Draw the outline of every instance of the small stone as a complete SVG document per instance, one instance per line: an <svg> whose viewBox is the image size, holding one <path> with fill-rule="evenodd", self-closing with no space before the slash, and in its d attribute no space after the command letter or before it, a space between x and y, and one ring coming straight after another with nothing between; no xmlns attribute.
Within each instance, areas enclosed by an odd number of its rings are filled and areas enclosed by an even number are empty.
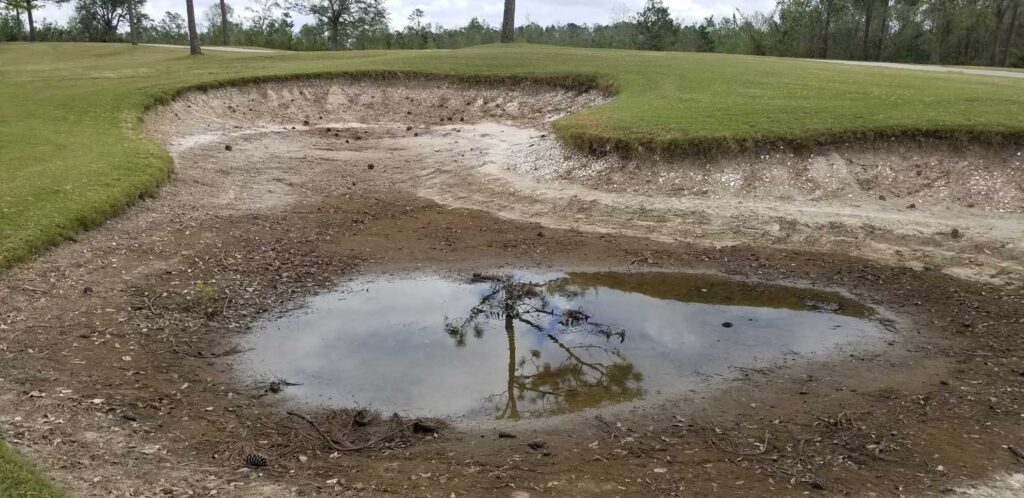
<svg viewBox="0 0 1024 498"><path fill-rule="evenodd" d="M138 421L138 416L130 412L125 412L121 414L122 418L129 421Z"/></svg>
<svg viewBox="0 0 1024 498"><path fill-rule="evenodd" d="M883 201L883 202L887 200L886 196L884 195L879 195L878 198L878 200Z"/></svg>
<svg viewBox="0 0 1024 498"><path fill-rule="evenodd" d="M83 294L88 295L89 295L93 294L94 290L92 287L88 286L87 286L83 288Z"/></svg>
<svg viewBox="0 0 1024 498"><path fill-rule="evenodd" d="M907 206L907 209L914 209L916 208L916 204L912 203Z"/></svg>
<svg viewBox="0 0 1024 498"><path fill-rule="evenodd" d="M542 449L546 447L546 442L541 439L534 439L528 443L528 447L534 450L538 450Z"/></svg>
<svg viewBox="0 0 1024 498"><path fill-rule="evenodd" d="M517 436L513 433L506 431L499 431L498 433L498 437L501 438L516 438Z"/></svg>
<svg viewBox="0 0 1024 498"><path fill-rule="evenodd" d="M407 126L406 131L410 131L414 128L411 126Z"/></svg>
<svg viewBox="0 0 1024 498"><path fill-rule="evenodd" d="M723 322L721 326L725 328L729 328L733 327L733 323L729 322Z"/></svg>
<svg viewBox="0 0 1024 498"><path fill-rule="evenodd" d="M233 149L234 148L230 145L225 145L225 150L228 151L232 151Z"/></svg>
<svg viewBox="0 0 1024 498"><path fill-rule="evenodd" d="M958 228L953 228L950 233L951 238L956 239L961 239L963 235Z"/></svg>
<svg viewBox="0 0 1024 498"><path fill-rule="evenodd" d="M374 168L374 164L371 163L367 165L367 169L369 170L373 170Z"/></svg>
<svg viewBox="0 0 1024 498"><path fill-rule="evenodd" d="M303 123L304 126L309 126L310 122L308 120L304 120Z"/></svg>

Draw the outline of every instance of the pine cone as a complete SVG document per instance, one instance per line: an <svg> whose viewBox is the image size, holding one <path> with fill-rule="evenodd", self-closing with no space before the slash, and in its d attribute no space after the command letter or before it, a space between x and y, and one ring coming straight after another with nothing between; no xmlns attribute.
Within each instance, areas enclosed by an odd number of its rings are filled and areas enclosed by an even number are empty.
<svg viewBox="0 0 1024 498"><path fill-rule="evenodd" d="M268 458L258 453L250 453L246 455L244 460L246 465L253 467L266 467L268 464Z"/></svg>

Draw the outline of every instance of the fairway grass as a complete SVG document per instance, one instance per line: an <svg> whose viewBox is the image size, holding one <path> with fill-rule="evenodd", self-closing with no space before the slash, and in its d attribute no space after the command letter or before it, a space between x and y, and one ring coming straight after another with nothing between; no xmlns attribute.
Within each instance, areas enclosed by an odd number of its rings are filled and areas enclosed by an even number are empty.
<svg viewBox="0 0 1024 498"><path fill-rule="evenodd" d="M35 469L18 457L4 442L0 440L0 497L66 498L68 495L55 487Z"/></svg>
<svg viewBox="0 0 1024 498"><path fill-rule="evenodd" d="M554 130L564 141L586 149L634 153L711 154L779 143L799 145L900 136L933 136L996 142L1024 138L1024 80L821 64L811 61L728 55L577 49L528 45L486 46L454 51L369 51L326 53L241 53L213 52L195 58L178 49L114 44L0 43L0 270L89 227L98 224L154 190L172 171L169 154L140 134L141 115L147 107L169 99L185 88L217 85L245 79L278 78L304 74L365 73L394 77L416 73L486 81L545 79L566 85L603 87L618 93L611 102L556 121Z"/></svg>

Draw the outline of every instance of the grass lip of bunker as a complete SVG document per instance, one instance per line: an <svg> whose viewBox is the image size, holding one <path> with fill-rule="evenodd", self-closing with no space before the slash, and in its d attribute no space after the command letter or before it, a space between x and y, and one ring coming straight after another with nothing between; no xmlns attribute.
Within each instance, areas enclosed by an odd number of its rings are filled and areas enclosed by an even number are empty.
<svg viewBox="0 0 1024 498"><path fill-rule="evenodd" d="M890 336L879 323L865 320L875 311L839 293L735 280L717 276L672 272L489 272L456 279L427 275L356 279L334 292L310 298L305 307L284 316L264 319L240 345L245 349L237 370L244 378L288 384L287 399L301 405L346 407L359 406L411 415L454 418L478 424L486 420L513 420L563 415L590 409L662 402L745 371L777 367L793 361L869 349Z"/></svg>

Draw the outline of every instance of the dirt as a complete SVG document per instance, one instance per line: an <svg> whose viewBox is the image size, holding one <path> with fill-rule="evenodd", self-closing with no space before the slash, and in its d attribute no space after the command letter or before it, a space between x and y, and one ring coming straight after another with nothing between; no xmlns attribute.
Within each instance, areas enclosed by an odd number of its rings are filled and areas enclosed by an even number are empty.
<svg viewBox="0 0 1024 498"><path fill-rule="evenodd" d="M115 220L0 276L0 432L76 496L212 495L621 496L932 495L966 489L1023 469L1010 447L1024 447L1024 366L1018 334L1024 329L1024 295L1021 290L1021 170L1018 150L960 150L932 144L839 147L813 153L731 158L684 171L667 160L657 164L575 156L552 139L549 120L602 102L606 96L537 87L473 88L436 82L396 84L312 81L190 94L147 117L146 132L173 152L178 173L159 193ZM741 278L840 289L895 316L895 339L882 351L749 371L713 390L607 415L586 412L548 424L456 427L416 432L386 415L363 428L351 411L305 413L342 447L375 443L359 451L338 451L286 408L268 386L238 378L231 365L236 342L259 317L299 306L304 298L355 276L425 270L460 273L515 267L566 269L681 269L713 272ZM249 451L267 455L269 466L249 469L242 460ZM1009 497L1020 479L1000 482Z"/></svg>

